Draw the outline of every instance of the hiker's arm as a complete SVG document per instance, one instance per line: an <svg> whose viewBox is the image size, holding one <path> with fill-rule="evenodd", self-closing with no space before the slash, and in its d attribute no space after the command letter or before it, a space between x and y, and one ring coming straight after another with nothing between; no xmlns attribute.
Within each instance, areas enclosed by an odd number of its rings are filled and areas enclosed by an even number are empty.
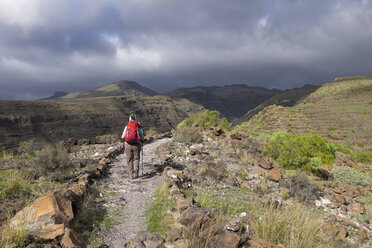
<svg viewBox="0 0 372 248"><path fill-rule="evenodd" d="M125 137L126 132L127 128L128 127L125 127L122 134L121 138L124 139Z"/></svg>

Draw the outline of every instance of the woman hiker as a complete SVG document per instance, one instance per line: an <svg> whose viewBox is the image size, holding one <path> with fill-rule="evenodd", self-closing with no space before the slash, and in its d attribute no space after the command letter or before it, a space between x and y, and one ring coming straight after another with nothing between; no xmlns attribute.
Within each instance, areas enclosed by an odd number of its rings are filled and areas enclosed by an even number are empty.
<svg viewBox="0 0 372 248"><path fill-rule="evenodd" d="M144 135L144 132L140 124L136 119L136 114L130 114L129 121L124 130L121 137L125 142L124 146L127 163L129 179L133 179L138 178L139 174L139 170L140 154L142 148L142 144Z"/></svg>

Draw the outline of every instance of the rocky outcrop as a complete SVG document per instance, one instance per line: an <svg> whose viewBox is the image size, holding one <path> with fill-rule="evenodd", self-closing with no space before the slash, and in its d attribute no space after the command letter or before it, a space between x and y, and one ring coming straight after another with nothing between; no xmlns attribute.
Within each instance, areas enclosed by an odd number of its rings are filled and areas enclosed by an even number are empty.
<svg viewBox="0 0 372 248"><path fill-rule="evenodd" d="M78 211L81 203L86 195L93 180L103 175L108 168L108 166L116 156L122 152L120 144L107 150L103 155L99 163L92 169L83 173L68 183L63 189L56 191L51 191L35 200L31 205L24 208L13 217L10 223L10 227L15 230L23 227L31 237L43 241L58 240L65 248L86 247L86 243L81 236L70 229L68 227Z"/></svg>

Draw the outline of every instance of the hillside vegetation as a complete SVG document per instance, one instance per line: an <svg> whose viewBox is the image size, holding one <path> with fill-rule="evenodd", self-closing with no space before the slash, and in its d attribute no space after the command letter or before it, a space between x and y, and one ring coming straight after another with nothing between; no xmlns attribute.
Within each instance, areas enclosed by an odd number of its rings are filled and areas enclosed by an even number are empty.
<svg viewBox="0 0 372 248"><path fill-rule="evenodd" d="M350 146L359 151L371 152L372 146L372 78L368 77L347 77L345 78L337 78L333 81L325 84L317 90L298 103L291 107L285 107L274 105L268 106L248 121L236 127L237 130L255 131L259 132L270 133L277 131L283 131L295 134L315 134L320 135L335 143L346 145Z"/></svg>
<svg viewBox="0 0 372 248"><path fill-rule="evenodd" d="M235 124L240 124L247 121L266 107L275 104L275 105L288 107L293 106L305 98L319 88L321 86L310 85L306 85L301 88L296 88L284 91L274 95L272 97L258 105L258 106L250 110L242 116L232 122Z"/></svg>

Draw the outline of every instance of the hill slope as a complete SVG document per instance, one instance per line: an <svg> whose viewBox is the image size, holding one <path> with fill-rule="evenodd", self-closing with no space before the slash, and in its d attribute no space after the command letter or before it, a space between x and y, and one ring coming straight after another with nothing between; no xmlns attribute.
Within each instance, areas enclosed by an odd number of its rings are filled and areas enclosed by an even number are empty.
<svg viewBox="0 0 372 248"><path fill-rule="evenodd" d="M58 141L62 139L73 138L92 138L99 135L115 133L119 135L128 119L129 113L135 113L138 117L145 129L145 130L154 127L159 131L169 131L191 113L202 111L203 107L195 104L185 99L173 99L164 96L146 97L123 96L119 97L110 97L61 100L37 101L0 101L0 145L9 147L16 145L21 141L28 140L32 138L48 141Z"/></svg>
<svg viewBox="0 0 372 248"><path fill-rule="evenodd" d="M271 132L281 130L297 133L318 133L330 139L334 142L349 145L360 150L369 151L372 147L372 77L345 77L343 78L337 78L333 81L323 85L317 90L301 101L292 107L271 106L264 109L248 121L243 123L243 126Z"/></svg>
<svg viewBox="0 0 372 248"><path fill-rule="evenodd" d="M301 88L297 88L284 91L277 94L276 94L253 109L250 110L245 114L239 118L234 121L234 124L239 124L243 122L247 121L255 115L266 107L274 104L282 106L292 106L299 102L300 101L319 88L319 86L311 85L306 85Z"/></svg>
<svg viewBox="0 0 372 248"><path fill-rule="evenodd" d="M231 120L241 116L261 103L274 95L279 93L281 91L275 90L269 90L264 88L252 87L245 85L227 85L223 86L202 87L184 88L179 88L165 94L174 98L185 98L195 103L203 105L205 108L210 109L217 110Z"/></svg>
<svg viewBox="0 0 372 248"><path fill-rule="evenodd" d="M76 92L70 93L59 98L66 99L89 98L93 97L116 96L124 95L143 96L154 96L158 94L154 91L150 89L144 87L135 82L131 81L121 81L106 85L105 86L86 91Z"/></svg>

